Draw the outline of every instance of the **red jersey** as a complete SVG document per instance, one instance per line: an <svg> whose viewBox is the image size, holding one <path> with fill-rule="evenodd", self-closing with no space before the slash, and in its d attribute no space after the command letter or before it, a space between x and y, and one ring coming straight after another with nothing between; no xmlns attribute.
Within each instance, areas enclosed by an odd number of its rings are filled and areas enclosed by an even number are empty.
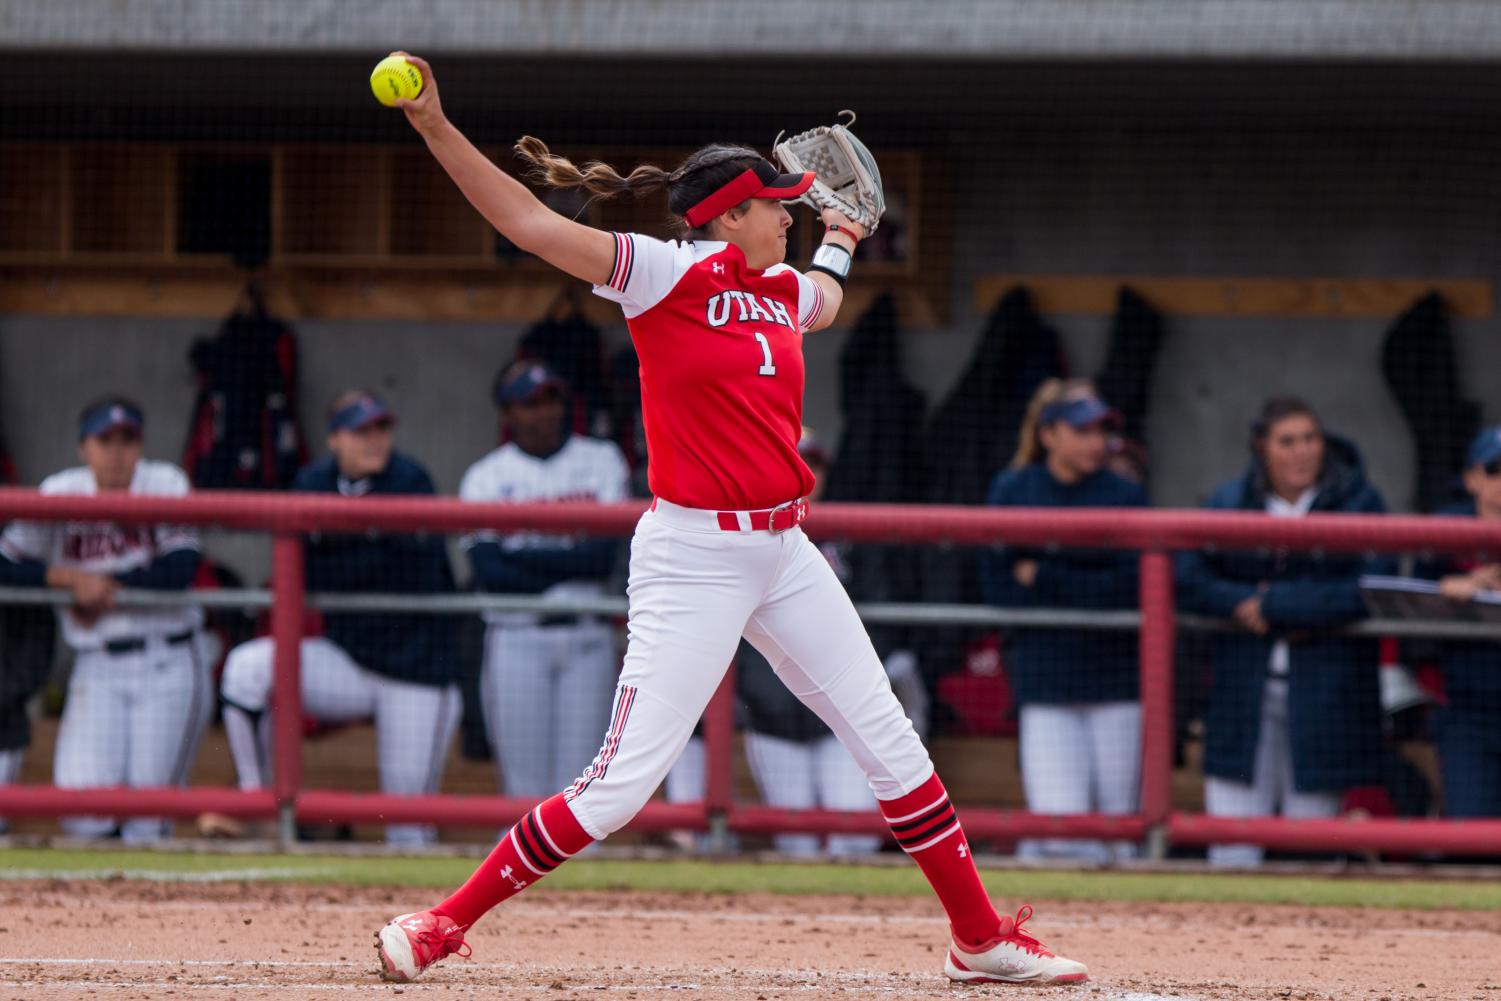
<svg viewBox="0 0 1501 1001"><path fill-rule="evenodd" d="M805 378L802 330L816 321L823 307L823 296L815 282L783 263L764 270L750 269L740 248L723 242L666 242L635 234L616 234L616 260L608 284L595 286L595 293L621 304L639 359L650 488L656 496L685 507L715 510L767 509L807 495L814 486L814 476L798 454Z"/></svg>

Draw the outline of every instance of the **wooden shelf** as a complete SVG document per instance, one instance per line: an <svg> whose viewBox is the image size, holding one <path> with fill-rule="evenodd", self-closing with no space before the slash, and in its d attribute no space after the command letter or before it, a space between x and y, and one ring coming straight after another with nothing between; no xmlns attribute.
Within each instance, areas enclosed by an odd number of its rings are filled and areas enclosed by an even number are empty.
<svg viewBox="0 0 1501 1001"><path fill-rule="evenodd" d="M443 261L478 260L489 255L490 226L470 205L454 183L425 149L402 149L390 155L390 197L391 231L389 251L392 257L412 257Z"/></svg>
<svg viewBox="0 0 1501 1001"><path fill-rule="evenodd" d="M173 178L171 150L166 147L112 144L104 146L81 146L69 150L70 227L67 250L80 252L148 254L170 252L173 248L172 232L168 226L169 185Z"/></svg>
<svg viewBox="0 0 1501 1001"><path fill-rule="evenodd" d="M346 255L354 257L386 254L389 242L389 227L385 225L383 196L387 190L389 159L381 150L367 148L299 147L282 151L279 175L278 216L273 219L273 253Z"/></svg>
<svg viewBox="0 0 1501 1001"><path fill-rule="evenodd" d="M237 299L251 263L266 292L288 316L322 316L529 320L541 314L568 279L538 259L508 248L425 150L411 145L6 142L0 148L7 162L33 165L0 192L0 311L92 315L199 316L226 313ZM900 231L902 252L891 260L859 261L843 313L849 321L881 290L896 289L910 323L937 323L947 299L946 228L935 227L918 156L898 153L882 159L888 190L900 207L876 240ZM539 192L560 211L595 227L671 238L674 228L662 196L592 200L578 192ZM599 158L626 172L639 163L676 164L686 151L667 149L563 149L577 163ZM805 263L820 229L809 214L798 227L790 262ZM618 308L601 300L588 306L599 322L619 321ZM517 169L507 148L485 151L508 171Z"/></svg>
<svg viewBox="0 0 1501 1001"><path fill-rule="evenodd" d="M8 172L6 183L0 186L0 252L37 253L60 253L64 250L66 173L63 148L54 145L40 144L12 144L5 149L6 162L18 167Z"/></svg>

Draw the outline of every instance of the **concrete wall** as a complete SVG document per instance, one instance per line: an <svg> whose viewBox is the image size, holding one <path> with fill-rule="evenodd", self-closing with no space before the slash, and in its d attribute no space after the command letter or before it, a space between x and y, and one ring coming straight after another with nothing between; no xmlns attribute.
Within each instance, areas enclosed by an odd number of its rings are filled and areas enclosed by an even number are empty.
<svg viewBox="0 0 1501 1001"><path fill-rule="evenodd" d="M420 6L396 0L367 0L356 7L336 0L71 0L67 3L0 5L0 44L34 48L197 49L268 51L382 50L395 46L509 55L539 52L580 56L601 53L739 56L747 45L826 58L852 54L896 57L984 58L1089 55L1100 57L1300 57L1429 59L1495 57L1501 44L1501 11L1486 0L1057 0L946 0L940 4L914 4L901 0L862 0L858 19L841 5L769 0L750 5L724 0L571 0L567 3L436 0Z"/></svg>

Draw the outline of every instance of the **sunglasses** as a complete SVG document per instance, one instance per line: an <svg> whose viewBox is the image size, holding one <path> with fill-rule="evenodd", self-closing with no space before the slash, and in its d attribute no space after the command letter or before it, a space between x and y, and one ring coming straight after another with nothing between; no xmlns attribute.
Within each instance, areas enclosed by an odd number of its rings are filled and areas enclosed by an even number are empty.
<svg viewBox="0 0 1501 1001"><path fill-rule="evenodd" d="M1485 463L1482 467L1485 474L1489 477L1494 477L1501 473L1501 458L1497 458Z"/></svg>

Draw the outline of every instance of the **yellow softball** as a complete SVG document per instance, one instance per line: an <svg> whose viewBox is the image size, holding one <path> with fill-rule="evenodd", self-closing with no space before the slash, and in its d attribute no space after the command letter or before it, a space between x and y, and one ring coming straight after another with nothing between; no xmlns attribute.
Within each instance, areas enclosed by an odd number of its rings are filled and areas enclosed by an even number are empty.
<svg viewBox="0 0 1501 1001"><path fill-rule="evenodd" d="M374 95L384 106L393 107L398 99L414 99L420 94L424 81L419 69L403 57L393 55L382 59L375 67L371 74L370 81Z"/></svg>

